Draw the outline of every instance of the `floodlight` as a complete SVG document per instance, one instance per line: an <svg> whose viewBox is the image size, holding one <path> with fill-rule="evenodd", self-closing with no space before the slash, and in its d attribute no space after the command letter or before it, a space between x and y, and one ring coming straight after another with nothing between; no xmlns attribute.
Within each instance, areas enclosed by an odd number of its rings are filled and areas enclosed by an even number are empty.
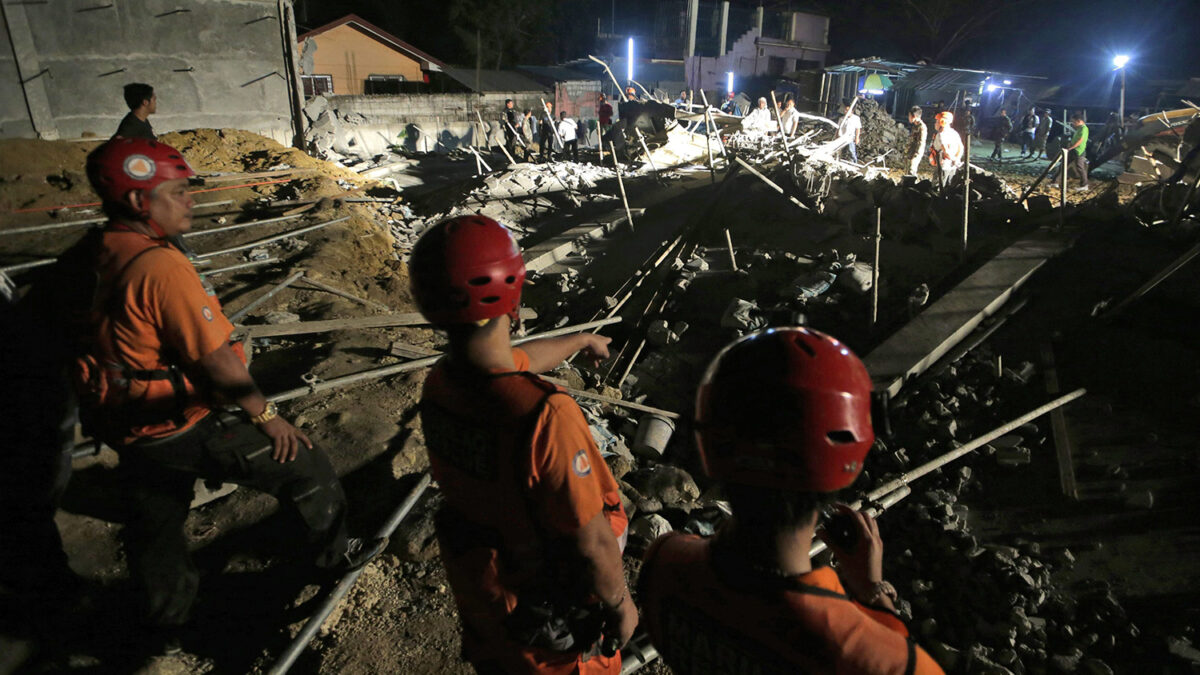
<svg viewBox="0 0 1200 675"><path fill-rule="evenodd" d="M1128 62L1130 57L1127 55L1115 55L1112 61L1115 67L1119 69L1124 67Z"/></svg>

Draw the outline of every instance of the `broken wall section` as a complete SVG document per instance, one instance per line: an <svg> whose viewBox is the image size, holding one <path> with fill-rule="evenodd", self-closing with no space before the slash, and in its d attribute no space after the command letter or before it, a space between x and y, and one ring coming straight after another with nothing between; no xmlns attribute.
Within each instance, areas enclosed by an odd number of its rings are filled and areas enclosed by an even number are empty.
<svg viewBox="0 0 1200 675"><path fill-rule="evenodd" d="M290 3L258 0L193 0L182 4L161 0L59 0L43 3L2 3L4 30L0 31L0 137L45 138L110 137L128 110L122 98L122 86L139 81L155 86L160 111L150 119L157 133L194 128L237 128L257 132L289 145L293 134L289 81L290 53L285 49L283 35Z"/></svg>
<svg viewBox="0 0 1200 675"><path fill-rule="evenodd" d="M595 119L594 105L586 105L595 98L595 90L584 87L559 87L557 92L551 90L448 94L361 95L316 97L309 99L304 108L309 127L306 133L306 144L309 150L325 158L335 160L347 156L368 159L382 154L395 147L414 152L446 153L462 147L500 145L504 143L502 118L505 100L511 98L517 110L533 110L534 130L526 129L526 139L536 135L536 122L543 101L560 103L572 117L581 112L585 119ZM596 142L595 124L591 124L591 145ZM483 119L486 129L481 131L476 110Z"/></svg>

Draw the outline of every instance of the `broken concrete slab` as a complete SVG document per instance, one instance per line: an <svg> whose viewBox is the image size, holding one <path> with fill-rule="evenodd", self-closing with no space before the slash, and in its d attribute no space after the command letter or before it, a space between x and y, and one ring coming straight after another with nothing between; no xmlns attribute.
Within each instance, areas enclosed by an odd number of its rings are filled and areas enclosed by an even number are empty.
<svg viewBox="0 0 1200 675"><path fill-rule="evenodd" d="M907 381L923 373L976 328L986 318L996 313L1004 304L1047 260L1065 249L1068 243L1066 236L1043 230L1015 243L986 263L961 283L922 312L865 357L864 362L872 376L877 391L886 391L894 398Z"/></svg>

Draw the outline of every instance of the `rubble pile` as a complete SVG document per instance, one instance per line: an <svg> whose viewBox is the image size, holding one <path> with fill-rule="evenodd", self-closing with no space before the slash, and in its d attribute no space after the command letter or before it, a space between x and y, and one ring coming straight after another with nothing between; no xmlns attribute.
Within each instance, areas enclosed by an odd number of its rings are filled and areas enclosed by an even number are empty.
<svg viewBox="0 0 1200 675"><path fill-rule="evenodd" d="M970 510L962 499L982 491L981 475L994 469L1019 470L1031 461L1032 452L1050 451L1043 428L1031 423L913 484L913 496L882 517L887 530L888 572L904 600L901 609L921 642L948 672L997 673L1056 672L1112 673L1105 661L1139 634L1104 582L1083 582L1066 589L1055 582L1053 571L1070 567L1076 558L1067 547L1050 548L1017 536L1009 544L983 543L972 533ZM863 485L875 485L912 469L1007 421L1012 412L1000 409L999 401L1028 399L1023 390L1036 371L1030 362L997 373L996 358L982 347L920 385L898 402L891 421L898 434L889 442L879 441L868 459Z"/></svg>
<svg viewBox="0 0 1200 675"><path fill-rule="evenodd" d="M855 106L855 112L860 116L862 123L862 130L857 150L858 157L863 164L875 163L877 157L882 157L886 166L900 168L905 164L904 157L909 132L906 126L894 120L883 107L872 98L862 98Z"/></svg>
<svg viewBox="0 0 1200 675"><path fill-rule="evenodd" d="M343 113L330 105L327 96L316 96L309 100L303 110L308 123L305 132L305 148L313 155L331 161L343 161L348 159L367 160L387 153L394 144L391 139L378 132L366 132L361 128L368 120L363 114L355 112ZM424 148L430 152L434 148Z"/></svg>

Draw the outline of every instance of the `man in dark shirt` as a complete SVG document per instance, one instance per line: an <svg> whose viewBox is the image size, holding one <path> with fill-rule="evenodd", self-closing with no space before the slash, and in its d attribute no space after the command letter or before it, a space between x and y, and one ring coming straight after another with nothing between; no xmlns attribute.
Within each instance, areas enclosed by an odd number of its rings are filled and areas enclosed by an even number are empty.
<svg viewBox="0 0 1200 675"><path fill-rule="evenodd" d="M506 99L505 104L503 123L504 123L504 134L506 141L506 147L510 155L515 155L517 143L517 128L521 123L519 115L519 111L515 110L513 99Z"/></svg>
<svg viewBox="0 0 1200 675"><path fill-rule="evenodd" d="M149 115L156 113L157 99L152 86L141 83L132 83L124 86L124 98L131 111L122 120L114 136L128 138L143 138L149 140L158 140L148 120Z"/></svg>
<svg viewBox="0 0 1200 675"><path fill-rule="evenodd" d="M1003 144L1013 129L1013 124L1007 113L1006 109L1002 108L993 128L995 144L990 159L1003 162Z"/></svg>

